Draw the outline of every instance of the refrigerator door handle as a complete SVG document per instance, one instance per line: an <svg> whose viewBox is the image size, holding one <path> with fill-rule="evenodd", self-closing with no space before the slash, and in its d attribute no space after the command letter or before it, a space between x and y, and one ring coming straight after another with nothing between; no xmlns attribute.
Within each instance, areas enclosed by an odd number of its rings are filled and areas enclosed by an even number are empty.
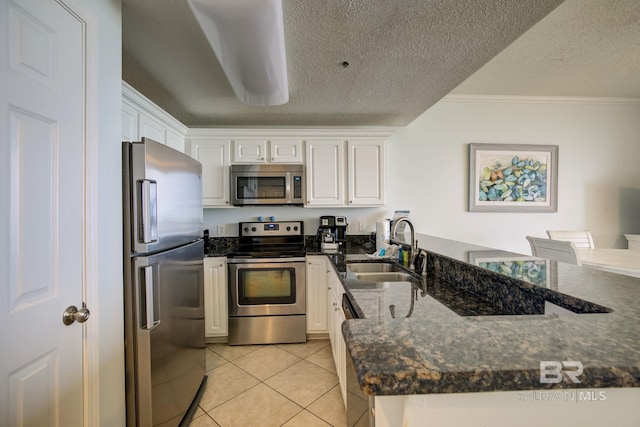
<svg viewBox="0 0 640 427"><path fill-rule="evenodd" d="M155 181L145 179L139 181L140 189L139 193L140 197L139 204L141 214L139 218L139 236L142 236L141 243L152 243L158 241L157 206L157 182Z"/></svg>
<svg viewBox="0 0 640 427"><path fill-rule="evenodd" d="M156 311L156 300L157 280L154 280L154 265L143 267L141 276L142 282L139 287L142 298L140 298L140 312L139 317L141 321L140 329L151 330L161 323Z"/></svg>

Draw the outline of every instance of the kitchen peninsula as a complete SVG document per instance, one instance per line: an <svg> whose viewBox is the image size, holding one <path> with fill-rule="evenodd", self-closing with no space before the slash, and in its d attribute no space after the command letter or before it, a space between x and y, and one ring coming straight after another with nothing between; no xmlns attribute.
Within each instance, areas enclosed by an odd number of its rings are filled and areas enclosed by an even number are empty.
<svg viewBox="0 0 640 427"><path fill-rule="evenodd" d="M417 289L406 282L364 285L341 263L335 263L347 294L361 318L343 322L342 330L362 391L375 398L376 426L423 425L428 416L431 425L559 425L598 425L607 422L617 425L639 425L640 419L640 344L640 279L562 263L537 261L530 257L418 234L419 246L427 251L427 273L422 287ZM346 253L344 262L367 261L367 257ZM541 374L541 362L558 369Z"/></svg>

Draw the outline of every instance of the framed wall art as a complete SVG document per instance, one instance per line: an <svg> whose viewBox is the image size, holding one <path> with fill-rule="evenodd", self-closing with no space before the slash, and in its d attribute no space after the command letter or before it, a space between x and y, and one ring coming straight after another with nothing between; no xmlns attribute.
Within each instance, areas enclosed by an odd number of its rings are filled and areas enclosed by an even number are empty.
<svg viewBox="0 0 640 427"><path fill-rule="evenodd" d="M469 154L469 211L474 212L557 212L558 145L496 144L471 143Z"/></svg>

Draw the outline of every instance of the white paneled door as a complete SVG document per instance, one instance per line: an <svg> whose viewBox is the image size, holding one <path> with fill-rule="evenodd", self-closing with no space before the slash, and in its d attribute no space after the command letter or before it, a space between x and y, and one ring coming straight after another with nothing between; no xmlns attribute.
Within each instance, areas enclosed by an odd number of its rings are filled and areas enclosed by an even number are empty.
<svg viewBox="0 0 640 427"><path fill-rule="evenodd" d="M0 123L0 284L0 426L58 426L83 424L83 340L85 326L76 322L68 326L63 325L63 312L70 305L82 307L85 269L84 234L86 214L85 205L85 53L86 27L61 0L0 0Z"/></svg>

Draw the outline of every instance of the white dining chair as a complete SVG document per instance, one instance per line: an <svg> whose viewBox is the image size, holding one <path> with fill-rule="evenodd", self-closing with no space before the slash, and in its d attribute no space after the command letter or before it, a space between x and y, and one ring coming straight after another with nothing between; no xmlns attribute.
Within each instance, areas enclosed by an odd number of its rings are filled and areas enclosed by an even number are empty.
<svg viewBox="0 0 640 427"><path fill-rule="evenodd" d="M526 238L530 243L532 254L533 256L572 264L581 265L576 246L573 242L556 240L526 236Z"/></svg>
<svg viewBox="0 0 640 427"><path fill-rule="evenodd" d="M547 233L550 239L560 241L569 241L574 243L577 248L595 248L593 238L590 232L586 230L547 230Z"/></svg>

